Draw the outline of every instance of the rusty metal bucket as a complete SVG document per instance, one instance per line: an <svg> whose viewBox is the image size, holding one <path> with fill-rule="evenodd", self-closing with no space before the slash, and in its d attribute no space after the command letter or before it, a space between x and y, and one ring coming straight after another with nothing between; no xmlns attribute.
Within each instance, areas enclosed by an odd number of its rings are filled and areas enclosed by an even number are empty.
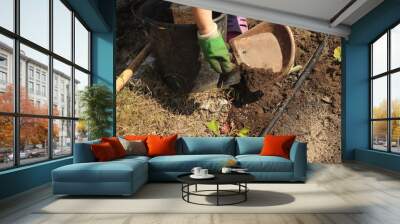
<svg viewBox="0 0 400 224"><path fill-rule="evenodd" d="M287 74L294 64L295 54L295 41L291 29L287 26L265 22L263 22L246 32L232 39L230 42L234 55L238 64L244 64L252 68L271 70L275 73Z"/></svg>

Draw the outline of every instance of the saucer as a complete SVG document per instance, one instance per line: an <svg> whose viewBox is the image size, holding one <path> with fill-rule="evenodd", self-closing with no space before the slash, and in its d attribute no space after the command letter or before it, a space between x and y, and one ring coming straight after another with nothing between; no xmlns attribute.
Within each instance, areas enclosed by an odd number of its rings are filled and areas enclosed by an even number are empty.
<svg viewBox="0 0 400 224"><path fill-rule="evenodd" d="M196 175L192 174L191 176L190 174L190 178L195 179L211 179L215 177L215 176L211 174L203 175Z"/></svg>

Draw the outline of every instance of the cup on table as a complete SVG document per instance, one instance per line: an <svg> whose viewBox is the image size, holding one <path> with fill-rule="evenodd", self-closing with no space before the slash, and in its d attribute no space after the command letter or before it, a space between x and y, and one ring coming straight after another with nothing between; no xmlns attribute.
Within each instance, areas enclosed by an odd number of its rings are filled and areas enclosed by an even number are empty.
<svg viewBox="0 0 400 224"><path fill-rule="evenodd" d="M202 167L196 167L192 168L191 172L195 175L197 176L201 175L201 173Z"/></svg>
<svg viewBox="0 0 400 224"><path fill-rule="evenodd" d="M231 168L227 167L222 167L222 168L221 172L225 174L228 173L229 173L233 170Z"/></svg>
<svg viewBox="0 0 400 224"><path fill-rule="evenodd" d="M201 169L200 172L200 176L207 176L208 174L208 169Z"/></svg>

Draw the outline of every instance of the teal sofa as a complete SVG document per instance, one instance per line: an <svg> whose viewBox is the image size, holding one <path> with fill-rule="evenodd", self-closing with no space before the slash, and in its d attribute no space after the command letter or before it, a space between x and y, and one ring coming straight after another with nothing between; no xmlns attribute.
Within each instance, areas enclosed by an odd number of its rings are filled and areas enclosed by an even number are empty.
<svg viewBox="0 0 400 224"><path fill-rule="evenodd" d="M129 156L121 159L105 162L96 162L89 145L99 142L95 141L75 144L74 163L66 166L60 167L52 171L53 194L82 195L132 195L143 185L149 181L154 182L175 181L178 175L190 172L193 167L199 166L208 169L212 172L218 172L230 160L236 160L241 168L247 168L250 173L254 175L257 182L302 182L306 181L307 161L307 148L305 143L295 142L292 146L290 153L290 159L272 156L258 156L262 147L264 137L242 137L238 138L228 137L182 137L177 140L177 155L152 157L140 156Z"/></svg>

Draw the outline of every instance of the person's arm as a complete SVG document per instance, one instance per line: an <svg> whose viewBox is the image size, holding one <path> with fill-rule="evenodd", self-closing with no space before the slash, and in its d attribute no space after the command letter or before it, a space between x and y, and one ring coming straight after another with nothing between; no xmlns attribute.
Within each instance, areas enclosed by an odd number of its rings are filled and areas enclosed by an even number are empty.
<svg viewBox="0 0 400 224"><path fill-rule="evenodd" d="M212 16L212 11L204 9L197 8L193 8L192 10L196 23L198 30L198 38L199 44L205 57L208 61L210 65L217 73L224 74L231 72L235 67L230 58L230 54L223 38L221 34L218 30L217 24L213 21Z"/></svg>
<svg viewBox="0 0 400 224"><path fill-rule="evenodd" d="M212 17L212 12L213 11L204 9L198 8L192 8L193 15L197 25L199 34L202 35L204 35L209 33L213 31L214 28L215 30L216 25L213 20Z"/></svg>

